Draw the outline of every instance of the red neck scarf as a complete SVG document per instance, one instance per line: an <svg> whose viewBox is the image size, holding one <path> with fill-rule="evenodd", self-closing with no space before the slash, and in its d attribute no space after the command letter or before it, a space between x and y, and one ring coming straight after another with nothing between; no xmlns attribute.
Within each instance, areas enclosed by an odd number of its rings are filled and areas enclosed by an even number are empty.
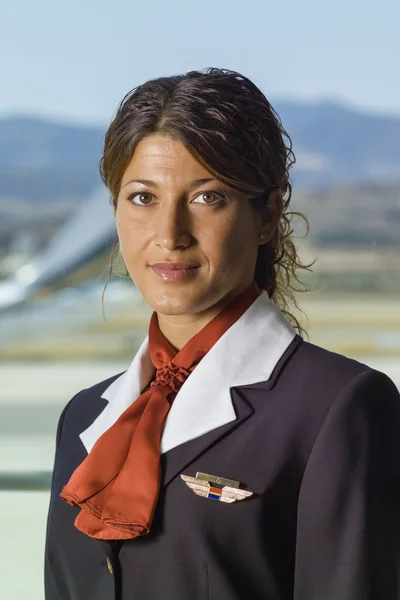
<svg viewBox="0 0 400 600"><path fill-rule="evenodd" d="M87 535L100 539L128 539L147 534L152 521L159 493L160 481L160 444L164 423L172 402L183 383L203 357L229 328L250 306L261 293L254 281L247 290L236 297L199 332L190 339L180 351L176 352L159 329L157 315L153 312L149 327L149 352L151 360L156 368L156 376L149 389L141 394L124 412L114 424L98 439L91 452L74 472L59 496L65 501L81 508L74 525Z"/></svg>

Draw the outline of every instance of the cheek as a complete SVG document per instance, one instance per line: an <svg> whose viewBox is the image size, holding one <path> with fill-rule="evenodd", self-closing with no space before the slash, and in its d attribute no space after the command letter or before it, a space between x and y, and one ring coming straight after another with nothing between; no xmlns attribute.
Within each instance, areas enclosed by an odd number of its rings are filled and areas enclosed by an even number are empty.
<svg viewBox="0 0 400 600"><path fill-rule="evenodd" d="M124 257L125 262L129 261L131 256L140 250L145 236L145 227L127 216L122 211L116 214L116 221L118 236L122 253Z"/></svg>
<svg viewBox="0 0 400 600"><path fill-rule="evenodd" d="M249 222L248 215L230 215L228 218L221 222L220 227L215 228L207 237L207 246L215 257L219 257L219 262L226 264L234 263L236 264L245 258L245 254L244 249L250 246L249 242L253 232L253 224Z"/></svg>

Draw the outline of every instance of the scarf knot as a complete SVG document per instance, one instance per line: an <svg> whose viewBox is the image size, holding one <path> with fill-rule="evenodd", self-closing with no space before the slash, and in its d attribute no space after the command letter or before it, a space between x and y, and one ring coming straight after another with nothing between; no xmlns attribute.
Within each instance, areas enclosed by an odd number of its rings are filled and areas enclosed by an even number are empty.
<svg viewBox="0 0 400 600"><path fill-rule="evenodd" d="M177 393L187 378L190 374L191 370L175 364L171 361L170 361L158 368L156 372L156 376L155 380L151 383L151 387L162 386L169 387L173 392Z"/></svg>

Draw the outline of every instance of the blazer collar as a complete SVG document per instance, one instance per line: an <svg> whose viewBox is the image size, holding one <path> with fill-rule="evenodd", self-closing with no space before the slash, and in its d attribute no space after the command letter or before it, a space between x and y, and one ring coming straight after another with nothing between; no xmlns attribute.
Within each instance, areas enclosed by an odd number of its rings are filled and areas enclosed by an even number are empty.
<svg viewBox="0 0 400 600"><path fill-rule="evenodd" d="M296 332L286 319L283 314L270 299L266 291L263 291L257 299L225 333L204 357L186 380L175 397L165 423L161 443L161 453L167 452L178 445L203 435L236 419L236 415L231 396L231 388L268 381L277 363L296 336ZM101 398L108 400L108 405L90 426L79 435L85 447L89 453L97 440L139 396L153 377L155 370L148 353L148 337L146 337L128 369L105 390Z"/></svg>

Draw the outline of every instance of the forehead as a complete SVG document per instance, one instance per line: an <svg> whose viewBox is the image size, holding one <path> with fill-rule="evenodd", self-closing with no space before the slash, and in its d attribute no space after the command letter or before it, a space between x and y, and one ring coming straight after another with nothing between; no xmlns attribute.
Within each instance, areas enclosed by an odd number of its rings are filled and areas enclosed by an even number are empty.
<svg viewBox="0 0 400 600"><path fill-rule="evenodd" d="M135 151L126 169L121 183L135 176L139 176L144 179L154 179L157 175L159 178L170 177L178 177L181 179L191 179L194 177L203 177L210 176L210 172L194 158L181 142L168 137L156 134L147 137L141 140L136 147Z"/></svg>

